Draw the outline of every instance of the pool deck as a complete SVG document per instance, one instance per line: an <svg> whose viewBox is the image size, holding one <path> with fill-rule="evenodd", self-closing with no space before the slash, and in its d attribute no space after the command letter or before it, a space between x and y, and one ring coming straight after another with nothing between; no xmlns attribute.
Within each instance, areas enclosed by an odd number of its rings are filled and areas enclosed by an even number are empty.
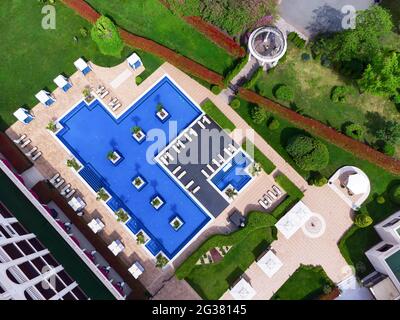
<svg viewBox="0 0 400 320"><path fill-rule="evenodd" d="M163 271L156 268L153 260L146 251L133 240L132 233L114 218L103 204L97 201L95 195L73 170L66 166L66 162L71 156L61 145L51 132L45 129L50 121L55 121L65 114L82 99L82 90L88 85L96 88L101 83L111 92L108 98L116 96L124 104L115 115L119 115L166 73L199 105L207 99L212 100L228 117L241 130L251 130L248 124L221 99L187 75L170 64L165 63L137 87L133 78L143 70L134 71L125 63L112 68L102 68L91 64L94 70L85 77L78 71L70 77L74 86L66 93L58 89L54 91L57 101L47 109L40 103L31 110L36 118L28 125L17 122L8 129L6 133L12 140L25 133L32 142L23 152L26 152L36 145L43 155L35 162L35 166L44 177L50 178L57 172L78 191L86 203L86 213L83 218L88 222L94 217L100 217L105 224L105 228L99 235L108 243L120 238L126 249L119 255L128 268L137 259L144 266L145 271L139 279L151 294L155 294L155 300L167 297L177 299L199 299L198 295L186 282L175 280L173 267L168 265ZM255 272L254 277L261 287L256 289L258 293L257 298L262 299L269 298L272 292L279 288L297 266L299 262L321 264L333 281L342 280L342 268L345 263L338 250L337 243L343 234L351 225L350 210L346 204L328 188L316 189L308 186L306 181L269 145L256 133L254 133L254 143L277 167L274 173L281 172L287 176L301 189L305 192L305 202L314 211L327 216L331 232L325 234L323 239L309 240L300 231L289 241L282 237L273 244L281 253L277 255L288 265L282 274L271 279L271 287L263 285L266 277L259 277ZM177 266L195 250L199 244L212 234L232 232L232 228L227 219L228 215L235 209L245 212L261 209L256 201L275 183L272 175L263 173L254 178L250 186L242 191L234 201L228 205L220 215L208 225L174 261L173 266ZM245 136L230 134L236 143L240 146ZM252 265L248 271L251 275L253 269L258 266ZM229 293L223 297L229 299ZM119 84L120 79L126 80ZM127 77L128 71L132 74Z"/></svg>

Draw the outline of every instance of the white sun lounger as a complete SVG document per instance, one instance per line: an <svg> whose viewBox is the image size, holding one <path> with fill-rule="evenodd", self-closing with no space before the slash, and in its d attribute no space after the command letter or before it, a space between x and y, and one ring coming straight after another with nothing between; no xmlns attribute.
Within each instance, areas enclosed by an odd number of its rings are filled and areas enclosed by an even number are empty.
<svg viewBox="0 0 400 320"><path fill-rule="evenodd" d="M209 178L209 176L207 172L203 169L201 171L206 178Z"/></svg>
<svg viewBox="0 0 400 320"><path fill-rule="evenodd" d="M186 184L185 188L188 189L194 184L194 182L192 179L190 182Z"/></svg>
<svg viewBox="0 0 400 320"><path fill-rule="evenodd" d="M267 193L273 200L276 200L277 198L277 196L270 190L268 190Z"/></svg>
<svg viewBox="0 0 400 320"><path fill-rule="evenodd" d="M60 192L62 194L60 195L65 195L68 190L71 186L69 183L67 184L62 188Z"/></svg>
<svg viewBox="0 0 400 320"><path fill-rule="evenodd" d="M72 196L76 191L77 190L73 189L64 197L67 199L71 198Z"/></svg>
<svg viewBox="0 0 400 320"><path fill-rule="evenodd" d="M186 133L184 133L185 138L190 142L192 142L192 138Z"/></svg>
<svg viewBox="0 0 400 320"><path fill-rule="evenodd" d="M100 95L101 94L105 91L105 87L101 85L100 84L97 90L96 89L96 94Z"/></svg>
<svg viewBox="0 0 400 320"><path fill-rule="evenodd" d="M267 194L264 194L263 197L264 201L271 202L272 203L274 199Z"/></svg>
<svg viewBox="0 0 400 320"><path fill-rule="evenodd" d="M211 165L207 164L207 168L213 173L215 172L215 170Z"/></svg>
<svg viewBox="0 0 400 320"><path fill-rule="evenodd" d="M272 189L275 193L276 196L278 196L282 195L282 192L278 186L274 185L273 184Z"/></svg>
<svg viewBox="0 0 400 320"><path fill-rule="evenodd" d="M168 161L163 157L165 156L161 156L160 159L165 166L168 166L169 165Z"/></svg>
<svg viewBox="0 0 400 320"><path fill-rule="evenodd" d="M270 205L265 204L265 202L260 199L258 202L264 209L268 209Z"/></svg>
<svg viewBox="0 0 400 320"><path fill-rule="evenodd" d="M103 99L109 94L109 90L108 92L107 90L103 92L100 96L101 99Z"/></svg>
<svg viewBox="0 0 400 320"><path fill-rule="evenodd" d="M200 190L200 186L198 186L194 188L192 192L194 194L195 194Z"/></svg>
<svg viewBox="0 0 400 320"><path fill-rule="evenodd" d="M196 137L198 137L198 135L196 131L192 128L191 127L189 131L190 133L190 134Z"/></svg>
<svg viewBox="0 0 400 320"><path fill-rule="evenodd" d="M176 146L177 145L173 145L172 147L179 155L180 151Z"/></svg>
<svg viewBox="0 0 400 320"><path fill-rule="evenodd" d="M199 120L197 123L202 129L206 129L206 128L203 123Z"/></svg>
<svg viewBox="0 0 400 320"><path fill-rule="evenodd" d="M174 175L178 172L180 171L181 167L182 166L177 166L172 172Z"/></svg>
<svg viewBox="0 0 400 320"><path fill-rule="evenodd" d="M56 189L60 187L65 181L64 179L61 179L59 182L54 185L54 186Z"/></svg>
<svg viewBox="0 0 400 320"><path fill-rule="evenodd" d="M218 160L212 159L212 162L218 167L222 166L220 165L222 164L217 161Z"/></svg>
<svg viewBox="0 0 400 320"><path fill-rule="evenodd" d="M115 111L119 109L122 105L121 103L117 103L112 109L112 111Z"/></svg>
<svg viewBox="0 0 400 320"><path fill-rule="evenodd" d="M210 124L211 123L209 119L207 119L209 118L204 115L203 118L203 122L208 123L206 124Z"/></svg>
<svg viewBox="0 0 400 320"><path fill-rule="evenodd" d="M174 159L170 153L169 152L168 150L165 154L166 158L169 158L170 161L174 161Z"/></svg>
<svg viewBox="0 0 400 320"><path fill-rule="evenodd" d="M24 134L17 139L16 139L12 141L16 144L20 144L27 136Z"/></svg>
<svg viewBox="0 0 400 320"><path fill-rule="evenodd" d="M32 158L33 161L35 161L39 159L42 155L42 151L41 153L40 151L36 153Z"/></svg>
<svg viewBox="0 0 400 320"><path fill-rule="evenodd" d="M54 185L54 184L60 176L59 172L58 174L57 172L49 181L50 184Z"/></svg>
<svg viewBox="0 0 400 320"><path fill-rule="evenodd" d="M224 151L229 157L233 155L232 154L227 148L224 148Z"/></svg>
<svg viewBox="0 0 400 320"><path fill-rule="evenodd" d="M24 154L29 157L35 152L39 149L36 147L34 147L29 151Z"/></svg>
<svg viewBox="0 0 400 320"><path fill-rule="evenodd" d="M182 149L185 149L186 148L185 144L183 144L181 140L178 140L177 143Z"/></svg>
<svg viewBox="0 0 400 320"><path fill-rule="evenodd" d="M217 154L219 155L217 156L221 163L224 163L225 161L225 160L221 154Z"/></svg>
<svg viewBox="0 0 400 320"><path fill-rule="evenodd" d="M236 151L237 149L233 144L229 144L229 146L232 150Z"/></svg>
<svg viewBox="0 0 400 320"><path fill-rule="evenodd" d="M181 173L178 177L179 180L186 175L186 171L185 171L181 172Z"/></svg>
<svg viewBox="0 0 400 320"><path fill-rule="evenodd" d="M32 140L28 139L21 145L21 148L24 148L32 142L30 141Z"/></svg>

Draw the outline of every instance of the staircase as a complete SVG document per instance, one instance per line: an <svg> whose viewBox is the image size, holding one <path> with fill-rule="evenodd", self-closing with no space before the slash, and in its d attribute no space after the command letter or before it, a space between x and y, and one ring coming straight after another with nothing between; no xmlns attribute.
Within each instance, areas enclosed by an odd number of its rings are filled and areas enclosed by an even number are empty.
<svg viewBox="0 0 400 320"><path fill-rule="evenodd" d="M97 192L103 187L103 183L101 178L99 178L95 171L91 169L90 165L86 165L83 169L79 171L79 173L84 180L88 183L95 192Z"/></svg>

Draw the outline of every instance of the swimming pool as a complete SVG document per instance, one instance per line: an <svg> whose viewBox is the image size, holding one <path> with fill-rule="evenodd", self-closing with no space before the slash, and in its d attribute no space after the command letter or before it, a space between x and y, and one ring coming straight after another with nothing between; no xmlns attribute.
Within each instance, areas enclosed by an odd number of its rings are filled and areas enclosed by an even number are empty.
<svg viewBox="0 0 400 320"><path fill-rule="evenodd" d="M250 165L251 161L245 154L241 152L232 158L232 160L219 170L211 180L211 181L218 189L222 191L226 189L228 185L232 185L238 192L251 180L251 176L244 170Z"/></svg>
<svg viewBox="0 0 400 320"><path fill-rule="evenodd" d="M126 225L133 233L143 230L152 239L145 245L154 256L162 251L170 260L204 227L211 218L155 161L147 162L146 153L153 142L146 140L139 144L132 136L131 127L140 126L145 133L155 128L164 131L167 144L202 113L166 75L159 82L117 119L97 100L88 105L83 101L59 121L63 128L56 136L85 167L78 173L96 192L103 187L111 194L112 198L106 204L114 211L122 208L127 211L131 218ZM156 105L161 102L170 115L169 121L161 122L156 115ZM116 150L124 159L117 165L113 165L106 155L112 150ZM150 202L158 194L166 203L157 211ZM136 176L142 176L147 183L138 190L131 183ZM177 215L184 223L177 231L169 224ZM177 130L170 128L170 121L175 121ZM157 151L153 151L152 158L156 155Z"/></svg>

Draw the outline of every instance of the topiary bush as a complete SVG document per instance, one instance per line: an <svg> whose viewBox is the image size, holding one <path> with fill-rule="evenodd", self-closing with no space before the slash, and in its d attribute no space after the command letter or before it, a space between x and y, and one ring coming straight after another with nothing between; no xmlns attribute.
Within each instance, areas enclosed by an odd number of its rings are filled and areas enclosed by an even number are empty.
<svg viewBox="0 0 400 320"><path fill-rule="evenodd" d="M251 110L251 118L255 124L261 124L267 120L268 116L268 114L265 109L257 105L255 105Z"/></svg>
<svg viewBox="0 0 400 320"><path fill-rule="evenodd" d="M325 168L329 162L329 152L326 146L320 141L312 137L300 134L290 138L288 143L286 147L286 150L290 156L291 156L298 167L306 171L318 171Z"/></svg>
<svg viewBox="0 0 400 320"><path fill-rule="evenodd" d="M399 204L400 206L400 184L397 184L392 187L391 188L389 192L390 200L396 204Z"/></svg>
<svg viewBox="0 0 400 320"><path fill-rule="evenodd" d="M384 197L384 196L381 195L376 198L376 202L379 204L384 204L386 201Z"/></svg>
<svg viewBox="0 0 400 320"><path fill-rule="evenodd" d="M311 60L311 55L307 53L303 53L301 56L301 59L305 62L306 62L310 60Z"/></svg>
<svg viewBox="0 0 400 320"><path fill-rule="evenodd" d="M362 140L364 136L365 131L364 127L358 124L353 123L351 124L350 124L345 127L345 131L344 133L348 136L356 140Z"/></svg>
<svg viewBox="0 0 400 320"><path fill-rule="evenodd" d="M280 123L278 119L272 118L268 123L268 129L272 130L276 130L280 127Z"/></svg>
<svg viewBox="0 0 400 320"><path fill-rule="evenodd" d="M339 102L341 103L346 101L346 96L348 93L348 89L344 86L336 86L332 88L330 99L334 102Z"/></svg>
<svg viewBox="0 0 400 320"><path fill-rule="evenodd" d="M141 76L137 76L135 79L136 85L140 85L143 81L143 78Z"/></svg>
<svg viewBox="0 0 400 320"><path fill-rule="evenodd" d="M390 143L386 142L385 141L380 149L383 153L389 156L394 156L396 149L394 145Z"/></svg>
<svg viewBox="0 0 400 320"><path fill-rule="evenodd" d="M112 20L104 16L100 16L93 26L91 30L91 36L93 40L97 45L99 49L102 54L107 55L114 56L119 58L124 47L124 44L121 38L118 30Z"/></svg>
<svg viewBox="0 0 400 320"><path fill-rule="evenodd" d="M310 177L308 182L311 186L312 185L316 186L321 187L328 183L328 179L319 172L312 172L310 175Z"/></svg>
<svg viewBox="0 0 400 320"><path fill-rule="evenodd" d="M365 228L372 224L373 222L373 221L372 217L367 214L363 213L358 213L360 214L357 214L354 220L355 225L359 227L360 228Z"/></svg>
<svg viewBox="0 0 400 320"><path fill-rule="evenodd" d="M217 85L213 85L211 88L212 93L216 95L217 95L223 90Z"/></svg>
<svg viewBox="0 0 400 320"><path fill-rule="evenodd" d="M240 100L236 98L234 99L230 102L230 106L234 109L239 109L241 104Z"/></svg>
<svg viewBox="0 0 400 320"><path fill-rule="evenodd" d="M294 97L294 95L293 91L289 86L285 85L280 85L275 91L274 96L279 100L288 101L292 101Z"/></svg>

